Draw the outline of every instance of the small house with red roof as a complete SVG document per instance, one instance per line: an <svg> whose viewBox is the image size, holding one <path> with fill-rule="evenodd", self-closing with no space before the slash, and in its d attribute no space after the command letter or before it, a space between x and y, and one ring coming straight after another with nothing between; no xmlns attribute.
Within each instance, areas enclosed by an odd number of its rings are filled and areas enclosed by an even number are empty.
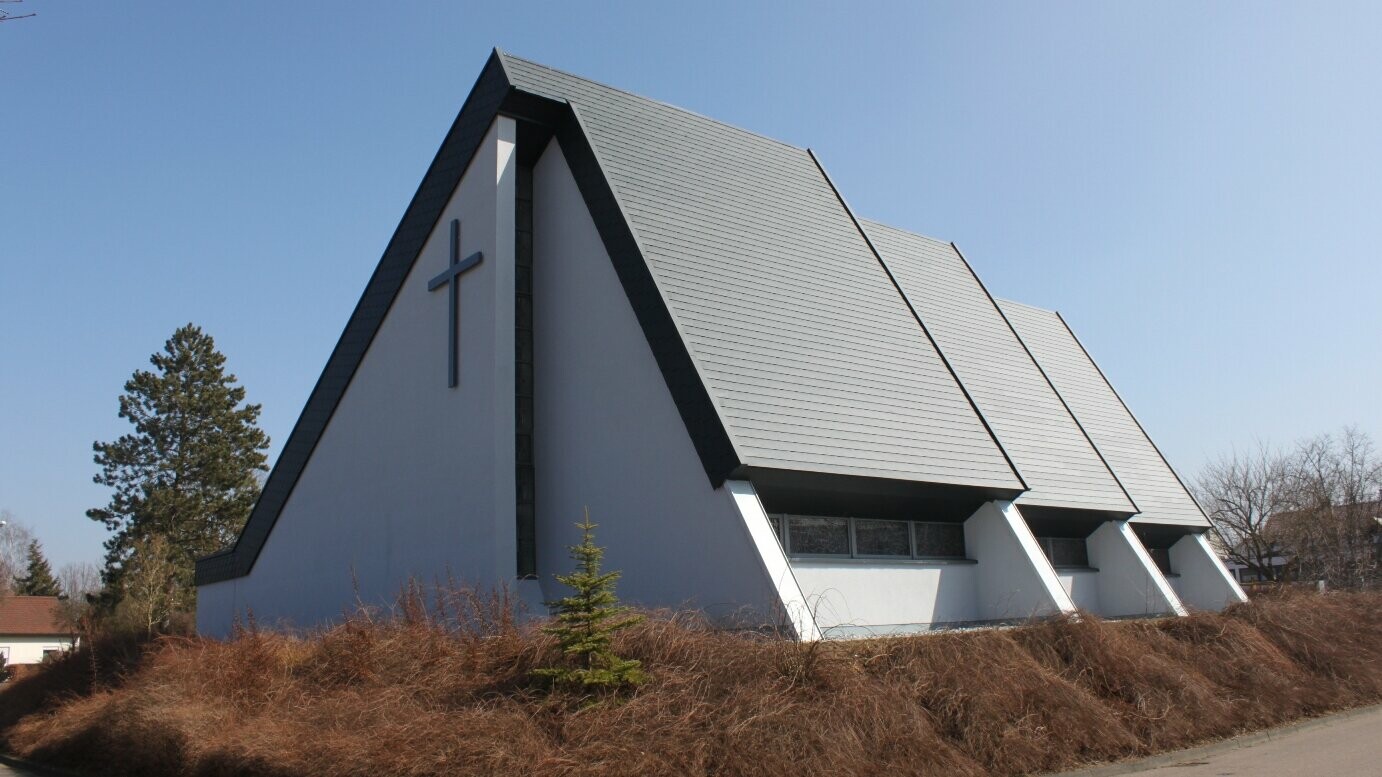
<svg viewBox="0 0 1382 777"><path fill-rule="evenodd" d="M74 643L72 629L65 625L61 616L61 603L58 597L6 595L0 598L0 654L8 665L35 664L72 647Z"/></svg>

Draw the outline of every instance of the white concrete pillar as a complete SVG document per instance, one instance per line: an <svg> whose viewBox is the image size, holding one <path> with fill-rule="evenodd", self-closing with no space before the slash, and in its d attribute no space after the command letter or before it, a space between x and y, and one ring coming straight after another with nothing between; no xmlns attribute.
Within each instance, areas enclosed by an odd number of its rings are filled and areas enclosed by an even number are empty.
<svg viewBox="0 0 1382 777"><path fill-rule="evenodd" d="M763 565L763 570L776 591L783 616L800 641L815 641L822 638L814 614L801 589L753 485L746 481L726 481L724 488L734 501L749 537L757 551Z"/></svg>
<svg viewBox="0 0 1382 777"><path fill-rule="evenodd" d="M1086 539L1090 565L1098 569L1096 585L1098 589L1099 615L1109 617L1168 614L1185 615L1185 609L1165 577L1147 552L1127 521L1106 521Z"/></svg>
<svg viewBox="0 0 1382 777"><path fill-rule="evenodd" d="M1073 612L1075 607L1015 504L1008 501L993 501L985 504L964 523L967 553L978 562L978 618L984 620L1011 620Z"/></svg>
<svg viewBox="0 0 1382 777"><path fill-rule="evenodd" d="M1179 575L1177 590L1184 605L1194 609L1218 611L1231 604L1247 601L1247 596L1209 544L1206 533L1186 535L1169 548L1172 570Z"/></svg>

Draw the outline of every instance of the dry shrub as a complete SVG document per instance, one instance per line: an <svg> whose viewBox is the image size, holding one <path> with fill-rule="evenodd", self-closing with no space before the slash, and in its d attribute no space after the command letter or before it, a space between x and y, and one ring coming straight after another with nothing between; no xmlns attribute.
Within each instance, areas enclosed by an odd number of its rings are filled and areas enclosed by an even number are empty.
<svg viewBox="0 0 1382 777"><path fill-rule="evenodd" d="M450 588L434 598L413 587L392 612L360 611L328 631L294 636L247 627L229 641L169 637L126 653L123 666L92 645L0 693L0 711L23 699L28 714L10 714L0 726L1 746L20 755L93 774L204 775L763 775L1019 775L1137 754L1382 698L1382 595L1270 598L1220 614L1111 624L1091 618L1060 620L1017 628L810 645L714 629L697 616L657 613L616 636L615 650L643 662L652 678L634 692L596 702L538 689L529 672L556 659L556 644L533 624L516 621L505 597Z"/></svg>
<svg viewBox="0 0 1382 777"><path fill-rule="evenodd" d="M1218 694L1219 689L1199 672L1194 663L1180 660L1166 649L1169 639L1155 629L1137 628L1136 624L1106 621L1087 615L1054 619L1016 631L1013 636L1039 663L1100 700L1141 744L1138 751L1147 752L1181 747L1207 737L1231 732L1232 703Z"/></svg>
<svg viewBox="0 0 1382 777"><path fill-rule="evenodd" d="M1318 595L1288 589L1249 604L1232 606L1225 614L1227 618L1240 621L1252 627L1278 648L1285 656L1310 677L1311 685L1319 698L1311 698L1303 711L1310 713L1373 701L1382 696L1382 594L1375 592L1340 592Z"/></svg>
<svg viewBox="0 0 1382 777"><path fill-rule="evenodd" d="M880 640L869 647L879 652L864 662L886 687L902 689L915 699L915 705L935 718L942 733L963 752L996 774L1017 774L1058 769L1084 762L1115 757L1136 749L1137 743L1129 731L1109 716L1097 698L1040 666L1015 638L1022 630L980 630L920 637Z"/></svg>
<svg viewBox="0 0 1382 777"><path fill-rule="evenodd" d="M1313 685L1307 675L1260 632L1240 620L1215 613L1196 612L1185 618L1169 618L1146 624L1128 624L1149 635L1163 637L1157 642L1158 650L1183 666L1190 667L1214 686L1216 697L1228 705L1229 715L1205 722L1214 724L1204 735L1224 736L1239 731L1263 728L1328 708L1320 703L1330 696Z"/></svg>

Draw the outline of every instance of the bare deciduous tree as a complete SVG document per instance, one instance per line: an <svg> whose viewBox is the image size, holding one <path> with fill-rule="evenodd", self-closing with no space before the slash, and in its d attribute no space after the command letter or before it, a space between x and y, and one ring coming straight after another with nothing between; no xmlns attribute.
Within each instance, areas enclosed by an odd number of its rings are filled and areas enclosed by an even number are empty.
<svg viewBox="0 0 1382 777"><path fill-rule="evenodd" d="M62 606L62 616L65 623L74 632L84 632L84 625L92 609L92 602L88 597L97 595L102 589L100 569L92 562L71 562L62 566L58 574L59 583L64 595Z"/></svg>
<svg viewBox="0 0 1382 777"><path fill-rule="evenodd" d="M33 532L25 525L16 520L12 512L6 509L0 509L0 539L0 598L12 592L15 578L23 573L27 566L27 553L29 546L35 539Z"/></svg>
<svg viewBox="0 0 1382 777"><path fill-rule="evenodd" d="M138 540L132 545L132 553L122 576L124 595L117 608L117 616L145 631L149 636L162 631L168 627L174 613L178 611L180 590L177 582L180 566L176 556L178 550L161 535L154 534Z"/></svg>
<svg viewBox="0 0 1382 777"><path fill-rule="evenodd" d="M84 599L89 594L97 594L101 588L101 576L99 568L92 562L69 562L61 567L58 574L59 582L65 596L72 599Z"/></svg>
<svg viewBox="0 0 1382 777"><path fill-rule="evenodd" d="M1350 427L1336 435L1324 434L1302 442L1292 460L1292 485L1296 503L1295 508L1278 516L1273 530L1283 544L1291 549L1298 576L1304 579L1326 580L1332 586L1361 587L1379 583L1379 518L1382 514L1382 464L1372 439L1356 428Z"/></svg>
<svg viewBox="0 0 1382 777"><path fill-rule="evenodd" d="M1229 560L1247 567L1265 580L1278 580L1279 568L1272 561L1282 553L1274 535L1273 517L1295 507L1289 457L1260 441L1254 450L1244 453L1235 452L1208 465L1196 481L1195 495L1223 542L1222 551Z"/></svg>

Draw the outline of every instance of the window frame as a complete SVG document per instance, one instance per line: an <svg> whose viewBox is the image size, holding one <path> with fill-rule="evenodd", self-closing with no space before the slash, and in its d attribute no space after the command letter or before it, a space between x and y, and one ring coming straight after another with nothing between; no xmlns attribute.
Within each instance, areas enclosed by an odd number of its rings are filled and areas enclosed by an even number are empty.
<svg viewBox="0 0 1382 777"><path fill-rule="evenodd" d="M854 558L855 544L853 526L853 519L837 516L816 516L797 514L781 514L782 536L779 538L783 545L784 551L789 557L813 559L837 559ZM846 521L846 532L848 552L844 554L799 553L795 554L790 552L791 521L793 517L800 518L830 518Z"/></svg>
<svg viewBox="0 0 1382 777"><path fill-rule="evenodd" d="M811 561L841 561L951 563L978 563L968 556L968 548L963 539L963 523L955 522L845 516L818 516L793 513L773 513L769 515L770 525L775 522L777 527L776 537L787 558ZM848 552L831 554L793 552L791 540L791 520L793 518L833 518L845 520L847 525ZM901 522L907 524L908 544L908 555L887 555L861 554L858 549L856 530L856 520ZM918 555L916 551L916 524L935 524L960 527L964 556Z"/></svg>
<svg viewBox="0 0 1382 777"><path fill-rule="evenodd" d="M1063 537L1048 535L1036 537L1040 548L1053 569L1075 571L1098 571L1097 568L1091 566L1089 561L1087 537ZM1058 564L1055 559L1054 547L1052 542L1056 540L1073 541L1077 540L1083 544L1085 564Z"/></svg>
<svg viewBox="0 0 1382 777"><path fill-rule="evenodd" d="M871 560L891 560L898 561L915 559L915 534L912 520L900 519L888 519L860 518L850 517L849 526L851 558ZM891 554L866 554L859 552L857 533L857 520L863 520L902 523L906 524L908 555Z"/></svg>
<svg viewBox="0 0 1382 777"><path fill-rule="evenodd" d="M1178 577L1173 568L1171 563L1170 548L1159 548L1147 547L1148 557L1152 560L1154 566L1166 577ZM1161 564L1164 559L1165 565Z"/></svg>

